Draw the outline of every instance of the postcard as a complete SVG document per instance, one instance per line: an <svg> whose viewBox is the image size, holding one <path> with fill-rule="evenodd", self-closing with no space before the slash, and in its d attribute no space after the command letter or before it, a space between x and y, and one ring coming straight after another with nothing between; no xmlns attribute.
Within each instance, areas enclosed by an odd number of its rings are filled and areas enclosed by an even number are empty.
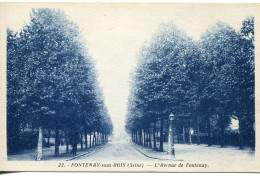
<svg viewBox="0 0 260 176"><path fill-rule="evenodd" d="M157 172L260 172L259 137L260 133L259 80L259 40L260 4L174 3L74 3L70 2L64 3L7 3L0 3L0 53L1 57L0 116L0 171L42 171Z"/></svg>

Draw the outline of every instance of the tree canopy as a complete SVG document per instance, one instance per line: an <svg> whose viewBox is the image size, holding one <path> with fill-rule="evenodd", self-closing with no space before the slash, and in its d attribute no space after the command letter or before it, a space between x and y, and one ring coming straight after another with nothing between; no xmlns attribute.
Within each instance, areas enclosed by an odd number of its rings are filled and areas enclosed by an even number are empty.
<svg viewBox="0 0 260 176"><path fill-rule="evenodd" d="M33 9L30 16L30 23L24 26L20 32L16 33L8 29L7 32L7 104L8 112L7 116L8 122L7 127L9 136L8 139L8 151L14 150L14 144L23 130L32 129L40 127L46 129L68 131L74 131L78 132L82 130L89 132L97 131L107 134L111 134L113 129L112 123L105 104L101 89L97 80L97 75L94 62L89 54L82 36L77 26L74 22L70 21L64 12L60 10L50 9ZM13 125L17 126L14 130Z"/></svg>
<svg viewBox="0 0 260 176"><path fill-rule="evenodd" d="M138 56L138 64L132 74L131 87L128 103L128 111L126 119L126 128L128 132L134 134L141 129L146 129L150 130L152 123L157 123L161 118L168 122L170 113L174 114L175 119L176 135L182 133L182 127L184 139L185 135L184 129L188 127L193 130L198 137L200 132L206 132L208 137L207 143L212 146L212 139L217 140L216 136L222 139L213 142L224 146L226 130L234 118L239 120L240 144L245 143L249 146L254 147L254 101L254 17L249 17L242 22L241 30L236 32L232 27L225 23L218 22L203 33L199 41L194 41L172 23L162 24L153 35L150 41L144 44ZM168 123L164 126L167 128ZM244 138L244 142L240 141Z"/></svg>

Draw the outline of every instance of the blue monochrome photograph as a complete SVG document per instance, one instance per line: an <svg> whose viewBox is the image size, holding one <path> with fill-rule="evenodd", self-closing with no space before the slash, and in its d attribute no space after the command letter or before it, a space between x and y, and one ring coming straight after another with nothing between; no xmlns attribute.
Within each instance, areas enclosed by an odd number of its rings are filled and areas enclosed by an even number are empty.
<svg viewBox="0 0 260 176"><path fill-rule="evenodd" d="M256 144L256 83L255 74L256 70L255 21L260 6L255 4L224 4L136 3L24 3L0 3L0 9L3 13L3 22L5 42L6 63L4 67L6 94L6 113L1 116L1 133L6 135L1 141L3 148L1 155L6 157L1 170L23 170L17 166L11 166L13 162L20 163L36 163L35 167L27 170L53 170L62 171L62 168L74 171L100 171L104 171L203 172L260 172ZM48 161L55 161L51 168L36 169ZM244 163L238 167L237 163Z"/></svg>

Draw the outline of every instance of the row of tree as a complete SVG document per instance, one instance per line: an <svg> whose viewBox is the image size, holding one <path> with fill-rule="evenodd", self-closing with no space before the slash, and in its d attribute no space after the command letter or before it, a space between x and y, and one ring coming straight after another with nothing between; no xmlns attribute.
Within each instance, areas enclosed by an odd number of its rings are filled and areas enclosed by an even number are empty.
<svg viewBox="0 0 260 176"><path fill-rule="evenodd" d="M226 23L218 22L207 30L201 37L199 41L194 41L172 23L165 24L161 25L156 33L152 36L151 41L143 46L139 53L137 66L131 76L131 88L128 103L128 109L126 121L126 129L132 136L133 141L152 147L151 142L153 138L153 147L157 147L156 142L156 136L160 136L160 143L159 148L162 152L165 135L167 135L169 120L169 116L172 112L174 116L174 133L178 139L182 136L182 142L185 143L185 139L191 144L191 132L196 136L198 145L202 142L208 143L208 145L217 144L223 146L230 143L226 138L228 132L228 128L233 120L238 120L239 124L239 129L237 133L241 150L245 145L255 148L255 93L254 36L254 17L248 17L242 23L241 29L237 32ZM231 145L236 143L233 139ZM206 136L207 140L203 140Z"/></svg>
<svg viewBox="0 0 260 176"><path fill-rule="evenodd" d="M79 30L76 24L68 19L63 11L51 9L33 9L30 15L30 23L24 26L20 32L16 33L8 29L7 32L7 145L8 153L16 152L23 148L27 148L28 146L35 147L33 143L36 135L36 144L38 147L37 160L42 159L42 145L43 131L53 131L55 134L55 156L59 156L60 133L64 133L69 138L77 139L80 134L84 134L84 136L100 134L104 140L112 132L113 128L111 120L104 102L103 95L97 81L97 76L93 60L88 54L83 40ZM74 140L76 144L80 140Z"/></svg>

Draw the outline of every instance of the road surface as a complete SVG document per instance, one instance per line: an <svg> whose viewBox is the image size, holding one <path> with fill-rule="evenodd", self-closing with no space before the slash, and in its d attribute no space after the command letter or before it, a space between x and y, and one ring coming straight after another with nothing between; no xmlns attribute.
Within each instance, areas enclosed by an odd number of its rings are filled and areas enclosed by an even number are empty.
<svg viewBox="0 0 260 176"><path fill-rule="evenodd" d="M120 160L124 161L131 160L150 160L152 159L148 158L139 152L131 146L130 145L127 141L113 141L106 144L105 144L103 148L90 154L85 155L75 159L73 160L96 161L111 161Z"/></svg>

